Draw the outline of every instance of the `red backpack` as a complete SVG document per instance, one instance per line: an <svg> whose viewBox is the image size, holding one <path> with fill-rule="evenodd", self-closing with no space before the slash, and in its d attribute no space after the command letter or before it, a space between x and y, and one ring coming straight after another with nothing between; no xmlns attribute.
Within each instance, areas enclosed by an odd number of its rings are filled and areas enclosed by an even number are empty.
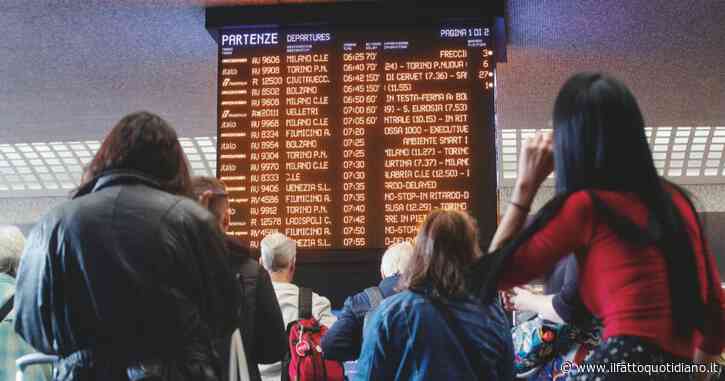
<svg viewBox="0 0 725 381"><path fill-rule="evenodd" d="M322 336L327 332L328 327L320 324L312 315L312 291L307 288L300 288L298 303L298 320L288 324L287 328L289 351L282 363L282 381L345 381L342 363L324 359L320 344Z"/></svg>

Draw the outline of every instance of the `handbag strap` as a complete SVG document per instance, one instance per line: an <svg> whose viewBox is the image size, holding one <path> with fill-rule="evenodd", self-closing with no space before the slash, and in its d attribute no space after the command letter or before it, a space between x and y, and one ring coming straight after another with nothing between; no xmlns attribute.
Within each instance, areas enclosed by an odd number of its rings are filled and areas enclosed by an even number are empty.
<svg viewBox="0 0 725 381"><path fill-rule="evenodd" d="M230 367L229 371L230 381L250 381L249 369L249 365L247 361L245 352L244 350L243 341L239 328L231 335L230 352Z"/></svg>
<svg viewBox="0 0 725 381"><path fill-rule="evenodd" d="M378 307L381 303L383 301L384 297L380 288L376 286L370 287L365 289L364 291L367 296L369 300L370 306L370 311Z"/></svg>
<svg viewBox="0 0 725 381"><path fill-rule="evenodd" d="M8 300L0 307L0 321L3 321L9 314L12 310L14 306L14 294L12 294Z"/></svg>
<svg viewBox="0 0 725 381"><path fill-rule="evenodd" d="M450 310L446 305L444 301L438 300L429 296L428 298L446 322L448 326L453 332L463 349L468 360L476 375L480 376L484 374L484 368L479 355L479 351L474 348L471 344L458 321Z"/></svg>
<svg viewBox="0 0 725 381"><path fill-rule="evenodd" d="M378 306L383 302L384 297L380 288L376 286L364 289L364 291L368 298L369 302L369 309L365 312L363 320L363 332L365 332L367 326L370 319L372 315L375 311Z"/></svg>
<svg viewBox="0 0 725 381"><path fill-rule="evenodd" d="M298 319L310 319L312 316L312 290L308 288L300 287L298 297Z"/></svg>

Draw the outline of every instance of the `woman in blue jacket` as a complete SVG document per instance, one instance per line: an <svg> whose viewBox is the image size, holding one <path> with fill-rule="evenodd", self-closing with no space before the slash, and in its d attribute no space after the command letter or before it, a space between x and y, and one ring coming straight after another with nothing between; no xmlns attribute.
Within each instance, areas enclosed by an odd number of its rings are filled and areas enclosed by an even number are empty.
<svg viewBox="0 0 725 381"><path fill-rule="evenodd" d="M509 326L502 308L493 296L488 303L483 303L467 291L466 270L481 255L476 224L470 216L462 212L438 210L431 213L420 228L411 262L401 280L401 287L406 290L385 300L371 319L365 331L361 356L358 362L358 378L366 380L512 380L513 352Z"/></svg>

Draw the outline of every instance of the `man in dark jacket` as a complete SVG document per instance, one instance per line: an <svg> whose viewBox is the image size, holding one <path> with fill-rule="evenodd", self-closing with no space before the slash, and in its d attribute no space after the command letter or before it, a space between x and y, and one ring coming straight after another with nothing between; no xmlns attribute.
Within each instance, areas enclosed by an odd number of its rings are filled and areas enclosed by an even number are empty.
<svg viewBox="0 0 725 381"><path fill-rule="evenodd" d="M249 366L249 373L251 381L262 381L257 364L271 364L281 361L287 349L287 339L281 311L269 275L252 256L250 249L233 237L227 236L225 241L229 256L228 260L232 270L236 274L241 286L242 300L239 326L246 358ZM192 182L195 195L201 204L211 212L216 218L221 230L226 232L229 225L229 204L224 183L214 177L194 177ZM220 351L223 355L227 354L222 347Z"/></svg>
<svg viewBox="0 0 725 381"><path fill-rule="evenodd" d="M349 361L358 359L362 343L363 328L366 316L371 309L371 295L378 300L372 303L378 304L384 299L397 293L397 287L400 276L407 266L413 251L412 245L406 241L389 247L384 254L381 261L381 272L382 280L376 290L374 287L347 298L344 304L343 309L338 319L323 337L321 345L326 358L339 361Z"/></svg>
<svg viewBox="0 0 725 381"><path fill-rule="evenodd" d="M109 381L133 380L218 381L222 371L219 358L213 349L213 341L230 336L237 322L238 286L224 261L224 242L213 216L191 199L180 195L191 195L190 178L184 155L174 131L161 117L145 112L125 116L108 135L88 168L86 179L74 198L45 215L30 234L18 272L16 300L17 314L15 330L38 351L58 355L62 358L55 370L54 381L104 380Z"/></svg>

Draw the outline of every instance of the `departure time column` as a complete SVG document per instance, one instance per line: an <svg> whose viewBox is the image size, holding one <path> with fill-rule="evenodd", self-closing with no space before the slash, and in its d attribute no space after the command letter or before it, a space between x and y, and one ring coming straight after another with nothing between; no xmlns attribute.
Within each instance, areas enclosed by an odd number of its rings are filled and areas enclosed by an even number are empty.
<svg viewBox="0 0 725 381"><path fill-rule="evenodd" d="M367 225L369 218L367 209L368 173L370 129L375 129L378 122L378 100L381 89L380 81L381 79L378 52L371 49L361 50L356 43L346 43L344 47L343 60L343 96L342 109L343 113L342 144L343 148L342 175L342 244L346 247L366 247L368 243Z"/></svg>

